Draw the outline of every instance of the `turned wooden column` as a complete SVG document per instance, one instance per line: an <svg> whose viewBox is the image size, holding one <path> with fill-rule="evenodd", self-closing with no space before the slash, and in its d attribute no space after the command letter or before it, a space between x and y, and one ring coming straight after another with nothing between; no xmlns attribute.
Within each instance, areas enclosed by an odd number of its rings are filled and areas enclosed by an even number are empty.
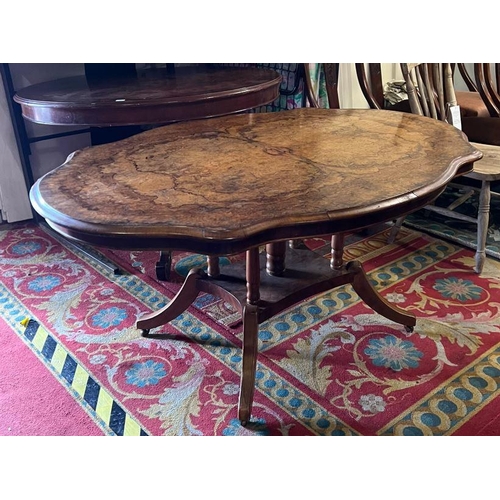
<svg viewBox="0 0 500 500"><path fill-rule="evenodd" d="M246 270L247 292L247 304L257 304L260 298L260 270L259 247L255 247L246 251Z"/></svg>
<svg viewBox="0 0 500 500"><path fill-rule="evenodd" d="M287 241L281 241L270 243L266 245L266 252L267 256L266 261L266 269L268 273L273 276L279 276L283 274L285 270L285 258L287 245Z"/></svg>
<svg viewBox="0 0 500 500"><path fill-rule="evenodd" d="M332 269L337 270L341 268L343 264L343 260L344 242L345 237L344 233L333 234L331 240L331 256L330 265Z"/></svg>
<svg viewBox="0 0 500 500"><path fill-rule="evenodd" d="M489 221L490 203L491 198L490 181L483 180L482 183L479 199L477 222L477 243L475 259L475 270L479 275L482 271L486 258L486 245Z"/></svg>
<svg viewBox="0 0 500 500"><path fill-rule="evenodd" d="M217 256L208 256L207 259L207 273L210 277L215 278L219 277L220 276L220 272L219 257Z"/></svg>

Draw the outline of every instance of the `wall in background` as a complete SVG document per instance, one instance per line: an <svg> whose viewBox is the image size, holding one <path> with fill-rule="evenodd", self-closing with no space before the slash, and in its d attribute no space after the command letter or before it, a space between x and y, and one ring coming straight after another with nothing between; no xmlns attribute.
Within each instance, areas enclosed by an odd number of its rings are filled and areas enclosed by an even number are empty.
<svg viewBox="0 0 500 500"><path fill-rule="evenodd" d="M362 93L358 83L355 67L353 63L340 63L339 72L339 98L341 108L346 108L363 109L369 107ZM381 63L382 77L384 82L397 79L402 79L402 75L398 63Z"/></svg>
<svg viewBox="0 0 500 500"><path fill-rule="evenodd" d="M3 215L6 211L8 222L15 222L32 218L32 213L17 147L7 104L5 90L2 85L0 92L0 190ZM30 147L31 152L30 161L34 178L37 179L45 173L62 164L70 153L77 149L90 145L90 134L80 135L32 143ZM36 63L32 64L18 63L11 63L9 66L15 90L31 85L52 79L83 74L84 68L83 64L48 64ZM28 137L32 138L77 129L77 127L61 127L40 125L25 121Z"/></svg>
<svg viewBox="0 0 500 500"><path fill-rule="evenodd" d="M1 215L0 219L9 222L15 222L32 218L32 213L28 197L26 183L24 177L22 166L18 151L13 127L2 80L0 78L0 207Z"/></svg>

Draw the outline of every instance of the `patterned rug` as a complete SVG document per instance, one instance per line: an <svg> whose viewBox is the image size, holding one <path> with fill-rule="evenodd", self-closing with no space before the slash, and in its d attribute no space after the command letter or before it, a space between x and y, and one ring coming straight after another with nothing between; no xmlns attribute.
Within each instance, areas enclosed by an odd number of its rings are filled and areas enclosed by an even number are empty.
<svg viewBox="0 0 500 500"><path fill-rule="evenodd" d="M357 241L347 247L346 257L361 260L373 283L386 299L416 314L418 319L414 334L378 315L362 303L348 285L301 302L260 326L256 390L252 422L244 429L235 418L241 362L241 325L231 309L210 296L199 297L196 304L169 324L152 331L167 334L163 339L143 339L133 325L141 314L164 306L179 287L181 279L175 276L169 284L154 279L155 252L106 252L124 271L119 276L84 253L64 244L40 227L29 225L0 233L0 316L13 329L107 435L434 435L496 433L500 371L500 263L489 258L482 277L473 273L473 251L403 227L395 244L386 246L387 230ZM204 257L174 253L174 273L181 275L194 261L203 263ZM314 251L327 254L326 240L316 239L307 242ZM1 363L16 362L2 358Z"/></svg>

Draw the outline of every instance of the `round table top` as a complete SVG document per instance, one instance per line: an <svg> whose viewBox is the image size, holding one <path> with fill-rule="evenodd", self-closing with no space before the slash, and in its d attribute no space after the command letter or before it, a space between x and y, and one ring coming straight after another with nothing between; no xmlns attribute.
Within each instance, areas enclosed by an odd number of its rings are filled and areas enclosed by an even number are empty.
<svg viewBox="0 0 500 500"><path fill-rule="evenodd" d="M147 131L122 141L77 151L61 166L37 181L30 194L34 208L55 228L67 236L96 245L127 248L180 249L208 254L230 254L271 241L354 230L403 215L419 208L436 198L455 175L469 172L481 153L469 143L458 129L437 120L405 113L375 110L337 110L304 108L274 113L255 113L180 123Z"/></svg>
<svg viewBox="0 0 500 500"><path fill-rule="evenodd" d="M109 126L157 124L218 116L248 110L271 102L278 97L282 76L274 70L251 67L214 67L202 65L177 67L171 73L162 68L138 71L136 76L107 79L103 81L88 80L85 76L69 77L33 85L19 90L13 99L21 105L23 117L34 122L52 125L76 125Z"/></svg>

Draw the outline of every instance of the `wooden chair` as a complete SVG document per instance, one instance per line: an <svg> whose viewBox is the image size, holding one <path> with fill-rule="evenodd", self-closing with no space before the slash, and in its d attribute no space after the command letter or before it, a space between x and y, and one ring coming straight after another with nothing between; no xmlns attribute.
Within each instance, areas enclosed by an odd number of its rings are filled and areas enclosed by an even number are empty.
<svg viewBox="0 0 500 500"><path fill-rule="evenodd" d="M462 130L467 134L465 128L468 122L471 118L482 117L486 117L490 116L488 109L483 100L479 92L473 77L470 75L465 63L452 63L452 68L454 80L456 82L457 69L468 90L466 91L455 90L456 99L460 109L462 120Z"/></svg>
<svg viewBox="0 0 500 500"><path fill-rule="evenodd" d="M356 74L358 83L368 105L372 109L384 109L397 111L410 112L408 101L404 100L392 105L385 97L385 84L382 72L382 68L380 63L355 63Z"/></svg>
<svg viewBox="0 0 500 500"><path fill-rule="evenodd" d="M404 101L395 105L389 105L384 97L384 82L380 63L355 63L357 77L360 88L368 104L371 109L388 109L411 112L408 101ZM475 82L464 63L452 63L451 67L454 77L458 71L468 89L467 91L461 91L455 90L456 99L460 109L462 118L477 117L488 117L490 114L479 92Z"/></svg>
<svg viewBox="0 0 500 500"><path fill-rule="evenodd" d="M500 134L498 128L498 118L500 118L500 100L499 96L500 64L480 63L474 63L474 76L469 76L465 68L461 73L465 80L468 76L477 92L462 92L462 94L469 94L478 96L481 100L483 109L479 112L475 114L469 112L470 108L463 113L462 125L462 129L471 141L500 146Z"/></svg>
<svg viewBox="0 0 500 500"><path fill-rule="evenodd" d="M485 143L471 142L475 147L482 151L484 155L482 159L474 164L474 168L472 172L463 176L465 194L451 205L446 208L430 205L425 208L456 219L472 222L477 225L477 236L475 260L475 271L481 274L486 258L485 248L488 228L491 193L491 183L500 180L500 146ZM450 63L402 63L401 68L406 82L409 101L412 113L427 116L460 126L460 115L452 112L457 110L457 100L453 82L452 68ZM471 217L456 212L456 208L474 193L479 193L479 204L477 216ZM500 140L500 119L493 126ZM484 88L481 92L487 89L490 94L493 90L490 83L484 82ZM396 230L401 224L401 218L396 225Z"/></svg>
<svg viewBox="0 0 500 500"><path fill-rule="evenodd" d="M500 86L500 64L494 64L495 70L495 80L494 82L492 71L492 63L475 63L474 68L477 90L481 96L488 110L491 117L500 118L500 98L498 94Z"/></svg>

